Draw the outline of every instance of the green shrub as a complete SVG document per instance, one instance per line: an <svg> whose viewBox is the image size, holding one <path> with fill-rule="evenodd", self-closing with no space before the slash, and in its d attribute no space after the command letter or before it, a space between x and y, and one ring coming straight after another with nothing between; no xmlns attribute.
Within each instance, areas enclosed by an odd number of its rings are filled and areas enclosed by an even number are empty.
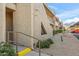
<svg viewBox="0 0 79 59"><path fill-rule="evenodd" d="M59 33L62 33L63 31L64 30L60 29L56 31Z"/></svg>
<svg viewBox="0 0 79 59"><path fill-rule="evenodd" d="M50 44L54 44L53 40L49 38L47 40Z"/></svg>
<svg viewBox="0 0 79 59"><path fill-rule="evenodd" d="M5 42L1 42L0 45L0 56L15 56L16 54L15 50L13 48L9 43Z"/></svg>
<svg viewBox="0 0 79 59"><path fill-rule="evenodd" d="M51 44L55 43L50 39L48 39L46 40L40 41L40 48L49 48ZM38 41L36 47L39 48L39 43Z"/></svg>
<svg viewBox="0 0 79 59"><path fill-rule="evenodd" d="M53 30L53 35L60 33L61 33L65 30L59 29L57 30Z"/></svg>
<svg viewBox="0 0 79 59"><path fill-rule="evenodd" d="M46 47L44 48L49 48L50 47L50 43L46 40L44 40L43 43L43 48Z"/></svg>
<svg viewBox="0 0 79 59"><path fill-rule="evenodd" d="M56 30L53 30L53 35L57 34Z"/></svg>

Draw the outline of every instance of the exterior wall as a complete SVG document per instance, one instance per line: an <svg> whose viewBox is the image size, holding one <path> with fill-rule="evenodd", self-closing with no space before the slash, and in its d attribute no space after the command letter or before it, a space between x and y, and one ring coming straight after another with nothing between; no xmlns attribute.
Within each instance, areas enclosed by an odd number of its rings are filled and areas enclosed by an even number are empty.
<svg viewBox="0 0 79 59"><path fill-rule="evenodd" d="M59 19L55 16L53 17L54 21L54 24L55 28L54 26L55 30L59 29L61 25Z"/></svg>
<svg viewBox="0 0 79 59"><path fill-rule="evenodd" d="M55 15L55 13L49 9L47 5L45 3L44 5L46 12L46 14L51 18L53 18Z"/></svg>
<svg viewBox="0 0 79 59"><path fill-rule="evenodd" d="M6 7L12 9L12 10L16 10L16 4L12 3L6 3Z"/></svg>
<svg viewBox="0 0 79 59"><path fill-rule="evenodd" d="M17 4L16 11L14 13L14 31L18 31L23 33L28 34L40 39L46 39L52 36L52 29L49 23L49 21L47 17L46 12L44 8L43 4ZM25 37L24 39L24 36L18 35L18 37L19 43L27 46L31 46L31 43L33 46L33 43L32 38L27 38ZM43 35L41 35L41 22L42 22L46 30L47 34ZM21 38L23 39L20 39ZM34 40L35 42L35 39Z"/></svg>
<svg viewBox="0 0 79 59"><path fill-rule="evenodd" d="M17 3L19 4L14 5L16 4L5 4L7 5L3 4L0 4L0 32L1 30L0 35L0 40L1 38L0 42L3 41L7 40L6 39L6 15L5 17L6 13L5 15L6 9L6 7L12 10L13 10L13 30L15 31L24 33L35 37L40 39L41 40L49 38L52 36L52 26L51 28L50 23L47 16L45 9L43 4L34 4L26 3L28 4L21 3ZM21 34L17 34L17 38L15 38L16 37L14 33L14 40L15 41L17 39L19 44L24 45L29 47L33 47L33 42L36 42L32 40L32 38L27 37ZM42 35L41 34L41 23L43 23L45 29L47 33L48 34Z"/></svg>
<svg viewBox="0 0 79 59"><path fill-rule="evenodd" d="M25 4L19 3L21 4L17 4L16 9L16 11L14 13L14 31L16 31L21 32L26 34L31 35L31 4ZM25 36L20 34L17 34L18 38L17 36L18 40L17 38L18 42L19 43L26 46L31 46L31 38Z"/></svg>
<svg viewBox="0 0 79 59"><path fill-rule="evenodd" d="M0 2L0 42L7 40L6 39L6 30L5 23L6 25L5 14L5 4L1 4Z"/></svg>
<svg viewBox="0 0 79 59"><path fill-rule="evenodd" d="M59 23L60 23L59 19L56 17L54 12L50 12L52 11L46 6L48 5L44 5L46 12L47 15L51 25L52 25L54 30L59 29L60 25ZM54 27L53 25L54 23Z"/></svg>
<svg viewBox="0 0 79 59"><path fill-rule="evenodd" d="M0 42L5 42L6 40L6 7L10 8L14 10L15 10L15 6L11 4L0 3Z"/></svg>
<svg viewBox="0 0 79 59"><path fill-rule="evenodd" d="M46 39L51 37L52 35L52 29L50 25L50 23L47 16L45 9L43 4L34 4L34 24L33 22L34 28L33 26L34 30L33 33L34 31L34 36L40 39ZM46 30L47 34L41 35L41 22L42 22Z"/></svg>

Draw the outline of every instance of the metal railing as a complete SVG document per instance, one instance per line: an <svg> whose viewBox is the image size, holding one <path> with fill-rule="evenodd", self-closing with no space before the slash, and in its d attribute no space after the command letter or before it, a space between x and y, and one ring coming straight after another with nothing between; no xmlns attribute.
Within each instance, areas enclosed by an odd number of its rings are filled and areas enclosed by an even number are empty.
<svg viewBox="0 0 79 59"><path fill-rule="evenodd" d="M38 41L39 43L39 48L38 46L39 50L39 56L41 56L41 52L40 43L40 39L39 39L35 37L21 32L11 31L7 31L7 42L11 43L15 43L16 47L16 54L18 57L18 40L19 39L15 39L15 41L11 41L10 38L10 33L15 34L16 34L16 38L17 38L17 33L24 35L24 36L32 38Z"/></svg>

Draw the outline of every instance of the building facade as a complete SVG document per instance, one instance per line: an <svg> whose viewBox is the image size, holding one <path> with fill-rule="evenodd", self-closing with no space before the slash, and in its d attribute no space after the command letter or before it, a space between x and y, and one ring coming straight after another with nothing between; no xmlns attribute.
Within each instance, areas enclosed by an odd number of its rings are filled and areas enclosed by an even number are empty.
<svg viewBox="0 0 79 59"><path fill-rule="evenodd" d="M8 36L7 38L8 33L7 35L8 31L10 31L19 32L30 35L31 36L38 38L41 40L46 39L52 37L52 27L50 26L50 22L48 18L48 15L45 8L46 8L44 4L37 4L23 3L0 3L0 42L4 42L7 41ZM9 39L9 40L13 40L12 41L18 40L18 43L29 47L33 48L33 46L35 41L36 40L32 38L27 36L28 37L21 35L23 34L16 34L18 35L12 34L10 34ZM16 37L18 38L15 38Z"/></svg>
<svg viewBox="0 0 79 59"><path fill-rule="evenodd" d="M50 23L50 25L53 29L54 30L60 29L60 28L62 25L59 19L55 14L55 11L53 11L49 8L48 7L45 3L44 5L48 19Z"/></svg>

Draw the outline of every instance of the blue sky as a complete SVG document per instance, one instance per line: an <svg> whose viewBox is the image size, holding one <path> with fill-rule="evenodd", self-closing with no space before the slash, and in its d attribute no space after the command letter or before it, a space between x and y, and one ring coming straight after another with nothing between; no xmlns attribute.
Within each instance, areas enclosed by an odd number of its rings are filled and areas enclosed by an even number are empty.
<svg viewBox="0 0 79 59"><path fill-rule="evenodd" d="M74 21L72 22L76 21L77 19L78 22L79 16L79 3L48 3L48 6L51 10L52 8L52 12L53 10L59 18L64 22L71 22ZM75 20L75 19L76 19L76 20Z"/></svg>

